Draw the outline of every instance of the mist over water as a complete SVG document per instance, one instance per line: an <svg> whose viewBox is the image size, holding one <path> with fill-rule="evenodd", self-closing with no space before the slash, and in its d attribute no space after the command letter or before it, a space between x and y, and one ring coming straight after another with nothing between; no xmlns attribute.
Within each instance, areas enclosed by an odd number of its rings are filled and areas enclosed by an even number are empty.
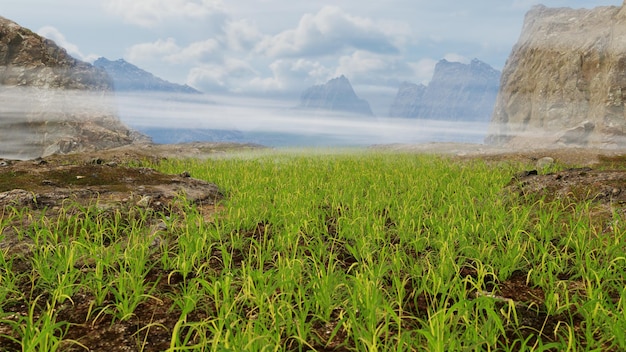
<svg viewBox="0 0 626 352"><path fill-rule="evenodd" d="M225 97L209 98L203 95L192 95L118 94L116 99L119 113L123 122L135 129L152 134L155 142L160 143L167 142L168 137L175 136L191 138L198 136L202 137L202 131L212 131L203 135L208 138L223 139L215 141L228 141L264 144L270 146L361 146L376 144L441 142L446 141L476 143L482 143L488 128L488 123L449 122L443 121L362 116L295 109L292 102L276 100Z"/></svg>
<svg viewBox="0 0 626 352"><path fill-rule="evenodd" d="M404 143L448 142L482 143L488 129L488 123L452 122L365 116L317 112L295 109L293 101L224 97L209 97L205 95L171 94L108 93L34 88L0 88L0 158L27 159L47 154L46 148L57 140L72 140L72 128L67 128L68 122L97 121L119 116L123 124L152 137L155 143L175 143L196 141L254 143L277 147L302 147L367 146L377 144Z"/></svg>
<svg viewBox="0 0 626 352"><path fill-rule="evenodd" d="M112 96L101 92L88 92L80 90L69 90L42 88L7 86L0 86L0 157L12 159L28 159L44 155L48 152L52 152L49 148L56 143L58 148L60 141L71 141L78 125L87 121L95 121L95 125L104 124L115 120L116 112L115 102Z"/></svg>

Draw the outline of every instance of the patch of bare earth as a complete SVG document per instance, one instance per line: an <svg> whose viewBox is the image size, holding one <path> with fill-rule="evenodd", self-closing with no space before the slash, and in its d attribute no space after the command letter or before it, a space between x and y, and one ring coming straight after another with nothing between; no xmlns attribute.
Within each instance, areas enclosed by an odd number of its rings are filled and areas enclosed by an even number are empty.
<svg viewBox="0 0 626 352"><path fill-rule="evenodd" d="M12 209L21 209L25 215L22 219L16 219L0 228L0 249L12 257L11 269L17 277L25 277L32 269L29 260L34 243L28 237L18 236L16 229L28 228L32 222L44 217L53 223L58 218L77 214L90 207L98 209L98 216L106 217L140 208L145 216L146 236L152 236L158 244L163 217L183 211L184 206L193 204L208 222L220 209L218 202L223 196L216 185L193 178L188 174L166 175L149 168L122 166L128 162L144 160L150 156L140 151L123 150L78 154L26 161L0 160L0 218ZM94 298L91 294L81 290L56 309L57 321L68 322L65 340L77 340L91 351L162 351L169 348L172 332L180 316L166 293L177 291L184 278L180 274L164 271L156 264L144 280L160 294L139 305L130 319L122 321L117 320L102 307L93 307ZM21 317L26 317L33 308L35 322L41 316L49 293L33 290L33 283L27 280L17 280L23 298L2 307L8 318L17 321ZM0 351L20 351L22 346L8 338L16 333L7 323L0 323ZM188 313L188 319L198 322L206 318L206 310ZM68 344L63 351L84 351L82 346ZM86 259L80 263L82 271L92 270ZM28 302L38 301L42 307L32 307ZM104 306L114 301L114 297L106 297ZM151 156L157 159L162 156Z"/></svg>

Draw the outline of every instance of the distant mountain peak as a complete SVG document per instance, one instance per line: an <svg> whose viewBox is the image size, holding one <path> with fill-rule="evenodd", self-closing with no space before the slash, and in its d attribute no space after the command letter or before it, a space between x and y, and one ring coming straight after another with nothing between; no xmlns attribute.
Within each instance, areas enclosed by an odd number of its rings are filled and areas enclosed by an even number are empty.
<svg viewBox="0 0 626 352"><path fill-rule="evenodd" d="M432 80L427 86L414 84L406 82L400 85L396 98L389 112L391 117L405 117L435 120L488 122L491 117L498 90L500 78L500 72L478 59L474 59L468 64L453 62L443 59L436 64Z"/></svg>
<svg viewBox="0 0 626 352"><path fill-rule="evenodd" d="M114 60L114 61L101 57L94 62L94 66L104 69L112 79L115 91L147 91L170 92L181 93L200 94L201 92L187 85L181 85L164 80L122 59Z"/></svg>
<svg viewBox="0 0 626 352"><path fill-rule="evenodd" d="M301 96L299 108L310 110L321 110L356 114L360 115L373 116L369 103L365 100L358 97L347 77L342 75L330 80L326 84L312 86L304 91Z"/></svg>

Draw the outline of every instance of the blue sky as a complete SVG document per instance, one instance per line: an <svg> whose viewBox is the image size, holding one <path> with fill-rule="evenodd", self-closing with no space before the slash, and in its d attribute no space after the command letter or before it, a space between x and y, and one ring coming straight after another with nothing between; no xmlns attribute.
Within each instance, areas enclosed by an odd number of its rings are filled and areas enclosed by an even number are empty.
<svg viewBox="0 0 626 352"><path fill-rule="evenodd" d="M453 61L468 62L475 57L501 70L520 33L525 12L540 1L528 0L480 0L476 1L388 0L365 1L353 0L314 1L268 0L247 1L239 0L2 0L0 14L55 41L76 57L90 62L101 56L111 59L122 58L167 80L191 85L209 94L220 94L297 99L303 89L343 74L349 78L360 96L370 100L379 98L385 101L373 104L382 106L392 99L400 81L426 82L431 78L435 63L443 58ZM621 5L623 0L543 0L546 6L590 7Z"/></svg>

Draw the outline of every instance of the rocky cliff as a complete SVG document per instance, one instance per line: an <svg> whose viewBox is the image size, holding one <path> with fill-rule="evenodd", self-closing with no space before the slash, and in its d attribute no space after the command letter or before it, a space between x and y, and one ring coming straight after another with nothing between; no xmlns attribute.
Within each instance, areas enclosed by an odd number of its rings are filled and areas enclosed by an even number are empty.
<svg viewBox="0 0 626 352"><path fill-rule="evenodd" d="M82 150L106 148L129 144L144 137L130 130L119 121L109 98L111 84L107 74L89 64L74 59L54 43L7 19L0 17L0 157L24 159L56 153L65 153Z"/></svg>
<svg viewBox="0 0 626 352"><path fill-rule="evenodd" d="M395 117L429 119L443 121L473 121L486 122L490 120L498 91L500 78L500 72L480 60L474 59L470 64L466 64L444 60L439 61L436 66L433 77L428 86L405 83L400 86L395 100L390 109L390 116Z"/></svg>
<svg viewBox="0 0 626 352"><path fill-rule="evenodd" d="M343 75L339 77L329 80L326 84L313 86L304 91L301 96L299 108L309 110L355 114L359 115L374 116L368 102L358 97L348 79Z"/></svg>
<svg viewBox="0 0 626 352"><path fill-rule="evenodd" d="M549 8L539 5L527 13L520 38L512 51L503 71L501 85L486 143L516 146L590 145L604 147L617 147L626 145L623 138L626 134L626 7L601 7L592 9Z"/></svg>
<svg viewBox="0 0 626 352"><path fill-rule="evenodd" d="M404 82L400 86L394 101L390 108L389 116L392 117L412 118L419 117L423 102L423 97L427 89L427 86L420 84L416 84L408 82Z"/></svg>
<svg viewBox="0 0 626 352"><path fill-rule="evenodd" d="M94 66L104 69L112 79L115 91L144 91L157 92L201 94L201 92L187 85L176 84L162 79L122 59L114 61L101 57L94 62Z"/></svg>

